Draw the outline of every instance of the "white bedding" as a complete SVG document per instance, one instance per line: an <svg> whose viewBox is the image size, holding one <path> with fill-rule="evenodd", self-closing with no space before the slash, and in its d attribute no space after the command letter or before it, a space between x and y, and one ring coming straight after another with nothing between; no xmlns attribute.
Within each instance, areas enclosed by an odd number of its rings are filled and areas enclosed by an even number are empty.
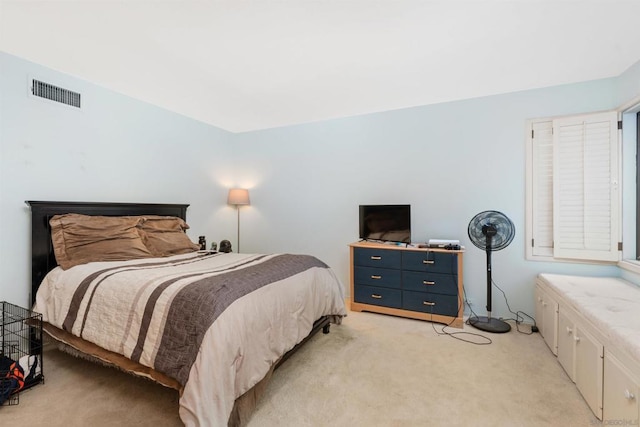
<svg viewBox="0 0 640 427"><path fill-rule="evenodd" d="M346 315L343 286L329 268L316 265L261 286L235 300L205 329L194 362L183 368L188 372L180 400L180 416L186 426L226 426L236 399L260 381L279 358L310 333L314 321L328 314L338 324L342 316ZM141 265L141 260L117 262L99 262L76 266L66 271L56 268L49 273L38 290L34 310L43 314L43 320L108 350L130 357L139 351L138 363L156 369L169 311L179 292L189 286L193 278L221 277L226 272L236 272L250 266L255 277L259 264L271 262L280 255L252 255L229 253L192 260L201 255L191 254L162 258L176 264L162 268L132 267ZM95 276L81 298L76 297L85 277L100 270L106 270ZM156 294L152 316L142 316L155 290ZM158 292L156 285L178 277L182 277ZM138 332L146 321L149 327L142 333ZM68 313L78 311L72 323ZM71 304L75 293L77 305Z"/></svg>

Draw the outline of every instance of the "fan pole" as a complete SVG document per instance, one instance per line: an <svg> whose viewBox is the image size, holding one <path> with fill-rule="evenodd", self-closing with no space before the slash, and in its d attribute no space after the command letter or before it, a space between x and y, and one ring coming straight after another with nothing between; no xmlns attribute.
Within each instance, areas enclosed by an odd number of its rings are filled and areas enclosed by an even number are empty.
<svg viewBox="0 0 640 427"><path fill-rule="evenodd" d="M487 278L487 303L486 307L487 311L487 316L478 316L473 318L469 317L469 324L483 331L495 333L504 333L510 331L511 327L509 324L499 319L495 319L491 317L492 305L492 279L491 272L492 268L491 263L492 241L492 237L497 234L497 229L492 225L491 224L483 226L483 233L486 237L486 244L485 248L486 252Z"/></svg>
<svg viewBox="0 0 640 427"><path fill-rule="evenodd" d="M486 304L487 316L489 320L491 320L492 304L492 294L491 289L492 279L491 268L492 270L491 261L491 254L492 250L490 248L490 243L491 237L488 235L487 240L486 256L487 282L487 291Z"/></svg>

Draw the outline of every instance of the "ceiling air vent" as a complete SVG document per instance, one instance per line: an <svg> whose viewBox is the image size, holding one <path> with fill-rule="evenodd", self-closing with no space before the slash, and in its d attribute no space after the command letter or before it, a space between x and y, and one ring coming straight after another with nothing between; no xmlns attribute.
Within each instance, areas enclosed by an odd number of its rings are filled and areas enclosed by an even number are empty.
<svg viewBox="0 0 640 427"><path fill-rule="evenodd" d="M33 95L39 97L47 99L74 107L81 108L81 94L70 90L59 87L34 79L33 78L31 90Z"/></svg>

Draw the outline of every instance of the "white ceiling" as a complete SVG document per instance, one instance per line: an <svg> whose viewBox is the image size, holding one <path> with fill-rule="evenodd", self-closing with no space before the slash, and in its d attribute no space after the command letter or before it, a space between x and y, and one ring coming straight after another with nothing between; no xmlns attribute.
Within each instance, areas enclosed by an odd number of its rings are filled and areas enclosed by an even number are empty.
<svg viewBox="0 0 640 427"><path fill-rule="evenodd" d="M254 130L308 122L616 76L640 59L640 0L474 0L439 0L435 1L387 0L235 0L76 0L0 0L0 50L98 84L108 88L234 132Z"/></svg>

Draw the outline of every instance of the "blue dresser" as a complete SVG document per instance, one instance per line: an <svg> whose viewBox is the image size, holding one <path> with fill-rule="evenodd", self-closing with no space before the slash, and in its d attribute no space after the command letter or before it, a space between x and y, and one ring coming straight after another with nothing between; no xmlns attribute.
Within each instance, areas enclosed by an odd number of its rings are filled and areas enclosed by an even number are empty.
<svg viewBox="0 0 640 427"><path fill-rule="evenodd" d="M463 327L462 251L411 248L367 242L358 242L350 245L351 257L351 294L352 298L351 309L355 311L367 311L425 320L448 324L455 327Z"/></svg>

